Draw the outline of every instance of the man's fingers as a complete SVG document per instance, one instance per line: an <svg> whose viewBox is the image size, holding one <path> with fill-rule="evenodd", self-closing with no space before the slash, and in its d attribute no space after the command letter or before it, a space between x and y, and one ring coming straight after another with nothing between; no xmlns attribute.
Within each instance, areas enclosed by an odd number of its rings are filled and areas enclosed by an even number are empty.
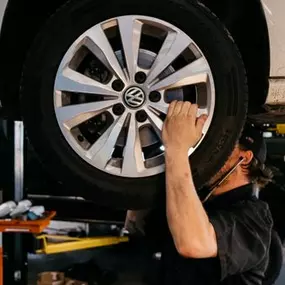
<svg viewBox="0 0 285 285"><path fill-rule="evenodd" d="M194 126L196 125L197 113L198 109L198 105L196 104L191 104L191 105L188 111L188 117L190 120L192 125Z"/></svg>
<svg viewBox="0 0 285 285"><path fill-rule="evenodd" d="M178 115L181 111L183 106L183 102L182 101L178 101L175 106L174 110L173 111L173 115Z"/></svg>
<svg viewBox="0 0 285 285"><path fill-rule="evenodd" d="M195 118L196 118L196 116L195 111L197 114L197 107L194 106L194 111L191 111L191 107L193 106L190 102L176 101L176 100L170 103L168 111L167 116L170 117L174 115L182 114L184 115L194 114Z"/></svg>
<svg viewBox="0 0 285 285"><path fill-rule="evenodd" d="M199 134L202 134L202 131L206 121L208 117L207 115L201 115L197 120L197 125L196 123L197 129Z"/></svg>
<svg viewBox="0 0 285 285"><path fill-rule="evenodd" d="M173 115L173 112L175 108L177 101L175 101L177 100L173 101L169 104L168 113L167 111L167 116L170 117Z"/></svg>
<svg viewBox="0 0 285 285"><path fill-rule="evenodd" d="M187 101L182 103L184 104L183 105L181 110L181 114L186 115L188 115L189 110L191 107L191 103Z"/></svg>
<svg viewBox="0 0 285 285"><path fill-rule="evenodd" d="M188 110L188 116L193 116L195 118L197 117L198 105L196 104L191 104L190 108Z"/></svg>

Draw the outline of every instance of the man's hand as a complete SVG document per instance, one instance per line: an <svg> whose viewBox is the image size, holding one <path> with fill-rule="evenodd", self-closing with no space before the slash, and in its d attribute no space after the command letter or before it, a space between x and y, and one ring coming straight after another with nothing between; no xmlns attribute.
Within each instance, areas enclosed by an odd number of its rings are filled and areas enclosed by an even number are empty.
<svg viewBox="0 0 285 285"><path fill-rule="evenodd" d="M197 117L198 106L189 102L173 101L170 105L166 119L164 123L162 134L162 138L165 149L168 150L180 151L187 154L190 148L195 146L201 138L202 134L202 130L208 116L203 115L198 118Z"/></svg>

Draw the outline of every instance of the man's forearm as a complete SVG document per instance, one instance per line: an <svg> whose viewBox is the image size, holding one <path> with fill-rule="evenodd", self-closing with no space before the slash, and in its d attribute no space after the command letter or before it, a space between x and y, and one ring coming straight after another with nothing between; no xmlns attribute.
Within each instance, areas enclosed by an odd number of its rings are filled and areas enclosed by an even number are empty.
<svg viewBox="0 0 285 285"><path fill-rule="evenodd" d="M199 258L208 257L209 251L213 251L213 256L215 249L213 248L214 236L213 228L196 192L193 180L187 153L181 153L177 152L173 153L166 151L166 170L167 212L167 216L169 227L177 249L182 255Z"/></svg>

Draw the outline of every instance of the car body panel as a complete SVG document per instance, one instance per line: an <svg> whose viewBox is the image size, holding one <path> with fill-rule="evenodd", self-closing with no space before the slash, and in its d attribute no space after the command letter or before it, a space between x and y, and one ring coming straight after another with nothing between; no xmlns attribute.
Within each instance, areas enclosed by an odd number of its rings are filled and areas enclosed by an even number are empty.
<svg viewBox="0 0 285 285"><path fill-rule="evenodd" d="M273 77L269 79L269 90L266 102L265 103L269 105L285 105L285 78L283 77Z"/></svg>
<svg viewBox="0 0 285 285"><path fill-rule="evenodd" d="M285 5L285 1L279 0L263 0L263 5L267 21L270 38L270 48L271 58L270 77L281 77L285 76L285 22L284 17Z"/></svg>

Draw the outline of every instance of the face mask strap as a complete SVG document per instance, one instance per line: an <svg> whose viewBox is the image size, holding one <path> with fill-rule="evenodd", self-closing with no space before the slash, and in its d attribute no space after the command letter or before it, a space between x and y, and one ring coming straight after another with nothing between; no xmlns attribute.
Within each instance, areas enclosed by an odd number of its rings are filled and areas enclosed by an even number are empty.
<svg viewBox="0 0 285 285"><path fill-rule="evenodd" d="M224 174L222 178L212 185L209 190L210 190L209 194L206 197L202 202L203 203L205 203L212 195L215 191L217 187L218 187L223 183L224 183L227 178L236 170L238 166L242 164L242 163L245 159L244 157L240 157L236 164L226 173Z"/></svg>

